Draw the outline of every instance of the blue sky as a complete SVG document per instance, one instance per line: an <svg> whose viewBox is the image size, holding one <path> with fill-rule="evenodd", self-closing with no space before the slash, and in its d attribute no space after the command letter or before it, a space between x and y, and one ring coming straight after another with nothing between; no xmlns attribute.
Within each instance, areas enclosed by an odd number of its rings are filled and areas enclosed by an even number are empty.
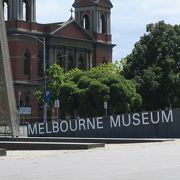
<svg viewBox="0 0 180 180"><path fill-rule="evenodd" d="M175 24L180 24L180 0L111 0L114 6L112 10L112 27L113 43L117 45L114 49L113 54L113 60L119 60L124 57L131 53L134 45L145 32L146 30L146 25L150 23L155 23L163 19L166 23ZM74 0L36 0L37 6L37 22L42 23L60 22L68 20L70 16L70 10Z"/></svg>

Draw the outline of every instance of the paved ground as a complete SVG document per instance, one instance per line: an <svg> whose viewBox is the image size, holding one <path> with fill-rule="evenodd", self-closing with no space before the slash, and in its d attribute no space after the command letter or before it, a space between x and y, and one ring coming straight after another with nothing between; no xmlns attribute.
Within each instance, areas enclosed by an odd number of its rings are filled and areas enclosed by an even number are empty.
<svg viewBox="0 0 180 180"><path fill-rule="evenodd" d="M38 151L28 152L8 152L7 157L0 157L0 180L75 180L144 180L180 180L180 139L173 142L138 144L112 145L107 145L106 148L102 148L85 151L46 151L42 152Z"/></svg>

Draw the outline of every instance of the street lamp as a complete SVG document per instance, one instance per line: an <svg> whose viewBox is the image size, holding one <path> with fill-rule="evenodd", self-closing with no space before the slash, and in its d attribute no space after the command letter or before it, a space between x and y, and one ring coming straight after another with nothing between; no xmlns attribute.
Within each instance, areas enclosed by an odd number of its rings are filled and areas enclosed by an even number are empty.
<svg viewBox="0 0 180 180"><path fill-rule="evenodd" d="M13 34L11 35L18 36L24 36L32 38L36 40L42 44L43 46L43 68L44 84L44 88L46 92L46 41L45 37L31 35L29 34L23 34L17 33L19 34ZM47 104L45 100L43 108L43 118L45 124L47 121Z"/></svg>

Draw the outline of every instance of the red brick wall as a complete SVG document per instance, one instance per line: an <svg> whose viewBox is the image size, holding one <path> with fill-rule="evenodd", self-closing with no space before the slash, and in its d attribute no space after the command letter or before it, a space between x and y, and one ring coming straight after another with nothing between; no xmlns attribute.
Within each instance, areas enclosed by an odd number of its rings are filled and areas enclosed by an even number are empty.
<svg viewBox="0 0 180 180"><path fill-rule="evenodd" d="M35 96L34 93L37 86L34 86L26 84L26 82L36 81L38 77L38 68L37 70L38 64L38 57L39 50L42 50L42 44L38 43L37 40L34 40L27 37L19 36L11 36L8 41L10 54L11 63L14 81L23 81L25 82L24 86L23 84L15 84L15 91L17 106L18 104L18 92L21 91L21 99L24 103L27 96L28 96L30 100L28 105L26 103L25 106L29 106L32 108L32 116L26 116L26 121L36 120L38 118L42 117L42 111L40 110ZM24 53L26 48L30 51L31 55L31 72L30 76L25 76L24 73Z"/></svg>
<svg viewBox="0 0 180 180"><path fill-rule="evenodd" d="M30 51L31 55L31 68L30 66L31 72L30 79L33 79L38 78L37 62L38 58L37 56L39 52L39 50L43 48L41 44L40 44L35 40L30 40L30 38L26 38L18 37L17 38L13 37L14 38L10 38L8 42L9 46L10 55L11 61L12 69L14 80L29 80L29 77L25 76L24 73L24 53L26 48Z"/></svg>
<svg viewBox="0 0 180 180"><path fill-rule="evenodd" d="M9 30L14 29L12 30L17 29L18 29L22 31L31 32L38 32L40 33L49 32L49 33L55 30L61 26L58 25L62 23L43 24L41 24L33 22L29 22L17 20L13 20L11 21L6 21L6 28Z"/></svg>
<svg viewBox="0 0 180 180"><path fill-rule="evenodd" d="M109 48L105 46L101 46L97 48L96 51L96 65L97 65L103 62L103 61L108 62L112 62L112 49L110 46Z"/></svg>
<svg viewBox="0 0 180 180"><path fill-rule="evenodd" d="M111 35L101 34L94 33L94 38L98 41L111 42Z"/></svg>
<svg viewBox="0 0 180 180"><path fill-rule="evenodd" d="M69 38L80 39L87 39L87 35L79 28L81 27L79 27L74 23L69 25L68 25L64 28L55 34L57 35L57 36Z"/></svg>

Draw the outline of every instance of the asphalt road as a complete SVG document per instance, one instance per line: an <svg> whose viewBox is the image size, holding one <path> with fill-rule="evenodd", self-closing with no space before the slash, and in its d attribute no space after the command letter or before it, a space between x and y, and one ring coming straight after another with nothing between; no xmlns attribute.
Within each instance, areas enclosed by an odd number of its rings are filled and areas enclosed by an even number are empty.
<svg viewBox="0 0 180 180"><path fill-rule="evenodd" d="M172 142L157 143L137 144L111 145L107 145L106 148L101 148L82 151L32 151L24 152L20 151L14 152L9 151L7 157L0 157L0 180L71 180L144 180L180 180L180 139Z"/></svg>

